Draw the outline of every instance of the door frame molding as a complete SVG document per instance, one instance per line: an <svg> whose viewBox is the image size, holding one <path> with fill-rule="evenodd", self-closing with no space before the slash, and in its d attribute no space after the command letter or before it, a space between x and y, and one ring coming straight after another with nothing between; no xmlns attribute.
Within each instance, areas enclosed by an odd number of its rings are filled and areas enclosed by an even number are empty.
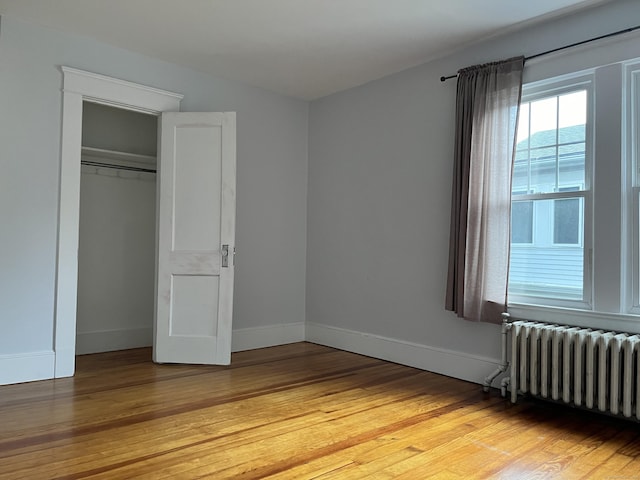
<svg viewBox="0 0 640 480"><path fill-rule="evenodd" d="M75 369L75 357L79 224L80 174L83 100L154 115L158 115L164 111L179 111L183 95L61 65L63 76L62 103L62 126L61 139L59 193L58 236L56 266L54 328L55 378L73 376Z"/></svg>

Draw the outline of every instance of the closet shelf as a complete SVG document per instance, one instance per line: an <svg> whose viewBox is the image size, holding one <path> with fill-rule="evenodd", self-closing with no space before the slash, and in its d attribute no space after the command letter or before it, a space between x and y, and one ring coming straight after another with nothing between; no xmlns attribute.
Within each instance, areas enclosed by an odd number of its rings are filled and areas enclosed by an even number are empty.
<svg viewBox="0 0 640 480"><path fill-rule="evenodd" d="M152 171L156 171L156 157L151 155L138 154L98 148L92 147L82 146L81 152L83 164L94 164L98 163L104 166L110 166L113 168L122 167L131 170Z"/></svg>
<svg viewBox="0 0 640 480"><path fill-rule="evenodd" d="M82 146L82 155L84 156L99 157L104 159L140 162L147 164L156 164L156 157L152 155L138 154L131 153L85 146Z"/></svg>

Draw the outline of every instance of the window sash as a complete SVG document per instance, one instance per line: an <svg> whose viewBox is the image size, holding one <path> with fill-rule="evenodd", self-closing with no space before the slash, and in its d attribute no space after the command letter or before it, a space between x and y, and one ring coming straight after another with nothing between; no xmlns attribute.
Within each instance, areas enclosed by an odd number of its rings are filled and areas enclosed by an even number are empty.
<svg viewBox="0 0 640 480"><path fill-rule="evenodd" d="M580 309L591 309L591 245L588 233L591 224L588 216L583 213L579 233L579 244L558 244L553 242L553 216L546 218L550 224L541 231L533 231L533 240L531 244L511 243L511 259L508 297L510 304L532 304ZM534 268L529 274L535 278L535 269L544 268L544 264L537 265L536 255L546 258L550 256L561 262L572 262L571 258L575 258L575 249L581 249L581 291L576 291L576 287L572 285L570 271L567 277L566 285L556 284L554 280L557 276L550 273L549 282L546 287L543 282L518 283L523 274L513 269ZM591 210L591 192L584 191L523 195L514 198L513 202L530 201L534 202L534 213L536 208L541 208L548 213L552 209L554 200L576 199L580 201L582 212L587 212ZM551 201L550 205L536 207L535 202ZM526 258L534 259L529 263ZM522 255L527 255L523 260Z"/></svg>

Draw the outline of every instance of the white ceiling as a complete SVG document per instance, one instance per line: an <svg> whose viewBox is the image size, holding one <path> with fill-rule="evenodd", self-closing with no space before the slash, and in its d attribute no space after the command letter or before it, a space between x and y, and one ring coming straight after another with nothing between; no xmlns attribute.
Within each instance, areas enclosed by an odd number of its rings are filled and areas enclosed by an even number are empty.
<svg viewBox="0 0 640 480"><path fill-rule="evenodd" d="M94 38L106 43L216 75L303 99L313 99L355 86L425 62L519 24L570 12L609 0L120 0L0 0L0 13L25 18L40 24Z"/></svg>

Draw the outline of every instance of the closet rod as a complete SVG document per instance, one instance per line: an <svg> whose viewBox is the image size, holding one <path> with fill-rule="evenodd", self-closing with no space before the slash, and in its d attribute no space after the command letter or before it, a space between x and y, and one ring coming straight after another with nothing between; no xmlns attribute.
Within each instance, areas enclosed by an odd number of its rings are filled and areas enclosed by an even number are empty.
<svg viewBox="0 0 640 480"><path fill-rule="evenodd" d="M114 164L103 162L85 160L81 160L81 165L91 166L105 168L117 169L137 172L152 173L156 173L156 169L149 169L147 168L130 166Z"/></svg>

